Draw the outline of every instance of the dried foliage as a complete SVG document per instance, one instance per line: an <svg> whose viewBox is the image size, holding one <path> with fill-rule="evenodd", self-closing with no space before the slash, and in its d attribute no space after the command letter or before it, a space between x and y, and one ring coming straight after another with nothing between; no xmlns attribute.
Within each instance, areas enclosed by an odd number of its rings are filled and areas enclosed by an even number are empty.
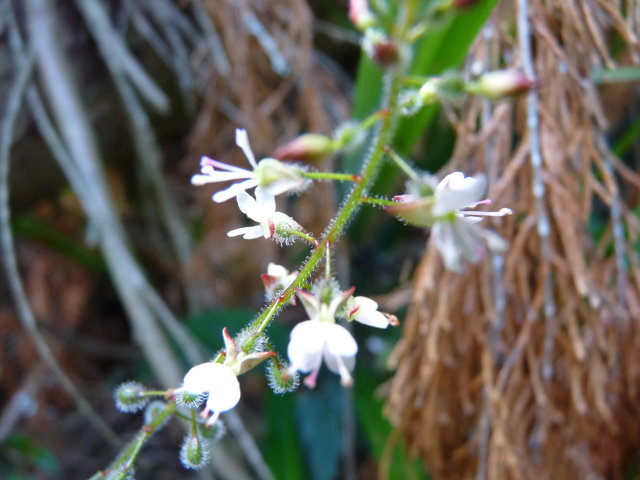
<svg viewBox="0 0 640 480"><path fill-rule="evenodd" d="M488 172L493 200L514 210L514 216L495 225L511 245L504 258L495 257L461 275L445 272L433 247L428 248L416 276L410 312L394 358L397 370L392 383L386 411L408 441L411 451L421 456L434 478L534 479L623 478L639 444L640 392L640 272L636 250L640 225L633 208L637 205L640 183L637 166L614 157L605 137L639 100L626 86L612 86L605 92L588 80L593 67L636 63L638 56L637 1L530 0L529 7L535 71L541 82L538 110L542 178L546 192L539 207L534 196L535 173L529 160L533 136L526 123L527 99L492 105L474 99L464 106L456 125L458 140L453 160L446 168ZM503 1L486 35L480 37L468 65L501 66L495 59L510 59L514 67L521 67L523 56L512 29L519 4ZM541 235L547 225L549 236Z"/></svg>

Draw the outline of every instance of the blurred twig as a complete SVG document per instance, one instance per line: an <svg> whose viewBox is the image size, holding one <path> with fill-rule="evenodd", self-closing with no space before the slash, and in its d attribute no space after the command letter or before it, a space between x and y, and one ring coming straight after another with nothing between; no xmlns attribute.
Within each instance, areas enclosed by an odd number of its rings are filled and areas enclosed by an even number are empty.
<svg viewBox="0 0 640 480"><path fill-rule="evenodd" d="M61 135L77 173L76 180L92 188L74 185L77 194L84 194L81 200L88 214L93 220L100 237L99 242L117 289L128 313L137 340L158 377L166 387L179 385L182 370L149 309L140 298L140 291L147 287L147 283L125 242L123 230L118 219L107 188L96 147L95 139L78 96L73 78L69 71L55 32L55 18L50 0L28 0L27 11L28 24L36 55L53 116L61 130Z"/></svg>
<svg viewBox="0 0 640 480"><path fill-rule="evenodd" d="M138 99L124 71L119 67L117 59L120 47L114 51L114 45L119 45L120 37L111 24L102 4L95 0L81 0L76 2L85 19L89 29L95 38L101 54L111 74L129 121L136 152L141 161L142 169L140 174L143 184L148 185L153 195L149 200L154 216L157 211L168 233L181 268L188 262L192 249L191 242L178 210L169 193L162 174L162 154L148 116ZM173 325L172 330L179 330L181 326ZM172 315L163 317L175 319Z"/></svg>
<svg viewBox="0 0 640 480"><path fill-rule="evenodd" d="M29 80L33 72L34 62L35 57L33 51L29 51L24 57L16 57L16 69L17 75L8 92L6 109L0 123L0 240L2 244L2 254L5 271L8 279L10 290L16 304L18 316L23 326L34 342L37 350L44 362L54 373L63 387L69 394L80 409L103 437L113 445L119 445L120 441L117 436L101 419L63 371L38 328L36 320L21 282L17 264L10 222L9 191L9 161L10 149L13 139L13 130Z"/></svg>

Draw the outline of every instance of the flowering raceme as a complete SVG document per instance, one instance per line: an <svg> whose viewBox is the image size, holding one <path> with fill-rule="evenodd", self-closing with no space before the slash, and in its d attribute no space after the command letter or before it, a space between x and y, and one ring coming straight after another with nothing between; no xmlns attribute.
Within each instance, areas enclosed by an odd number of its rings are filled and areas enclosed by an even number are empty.
<svg viewBox="0 0 640 480"><path fill-rule="evenodd" d="M432 240L443 258L446 267L453 271L462 271L463 258L472 263L478 262L483 255L486 247L495 252L503 252L507 246L505 241L495 233L480 227L478 223L488 216L502 216L512 214L508 207L496 212L468 210L482 204L487 204L491 201L483 198L486 188L486 180L484 176L465 177L462 172L453 172L445 177L435 188L432 195L406 194L394 198L401 203L386 209L410 224L432 228ZM415 185L410 188L415 191L421 190Z"/></svg>
<svg viewBox="0 0 640 480"><path fill-rule="evenodd" d="M309 182L299 174L305 169L301 166L285 163L273 158L265 158L257 162L251 148L246 130L242 129L236 129L236 145L242 149L252 167L251 171L215 160L205 156L201 158L201 173L192 176L191 181L192 185L199 185L236 180L243 180L213 194L212 200L218 203L224 202L253 187L260 186L274 196L290 191L301 191Z"/></svg>

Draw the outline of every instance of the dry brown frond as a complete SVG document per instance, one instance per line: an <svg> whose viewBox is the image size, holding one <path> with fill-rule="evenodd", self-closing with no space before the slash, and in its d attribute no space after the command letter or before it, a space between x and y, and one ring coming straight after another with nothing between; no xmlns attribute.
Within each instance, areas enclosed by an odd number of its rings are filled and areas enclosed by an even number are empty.
<svg viewBox="0 0 640 480"><path fill-rule="evenodd" d="M634 245L638 237L638 219L633 212L640 192L637 172L610 152L605 140L608 131L639 98L626 96L620 103L603 102L603 92L588 79L593 66L615 67L624 59L637 59L637 1L625 2L626 16L620 13L620 2L564 0L529 1L535 69L543 85L539 92L540 145L545 196L542 202L549 220L548 252L544 252L538 230L540 213L532 192L531 139L525 120L526 100L492 105L471 99L457 124L458 142L449 169L488 171L494 203L511 207L515 215L495 225L511 245L501 269L494 257L460 275L445 272L433 248L428 247L416 276L414 294L403 337L393 356L397 369L391 385L386 412L404 434L412 452L421 456L435 479L527 479L622 478L640 440L640 369L636 368L640 359L640 277ZM498 34L478 41L469 60L495 68L490 59L513 58L517 68L522 58L515 39L503 25L513 24L516 6L503 2L498 16L493 19ZM612 52L610 39L618 37L625 47ZM597 221L605 225L601 234L592 227Z"/></svg>

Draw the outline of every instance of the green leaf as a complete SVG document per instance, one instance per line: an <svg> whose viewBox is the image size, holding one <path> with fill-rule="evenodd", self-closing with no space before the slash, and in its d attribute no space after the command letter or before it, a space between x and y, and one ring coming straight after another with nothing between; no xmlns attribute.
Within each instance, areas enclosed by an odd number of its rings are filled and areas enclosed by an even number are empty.
<svg viewBox="0 0 640 480"><path fill-rule="evenodd" d="M332 480L339 477L343 445L342 434L342 417L344 406L342 399L342 389L336 376L325 372L321 372L317 387L313 390L298 390L295 396L296 407L295 412L301 445L304 452L309 475L298 477L313 480Z"/></svg>
<svg viewBox="0 0 640 480"><path fill-rule="evenodd" d="M376 459L379 468L388 465L387 478L392 479L417 480L424 480L428 478L420 461L408 458L408 454L402 440L399 436L395 445L389 441L393 434L393 428L383 414L383 400L375 393L379 386L384 380L379 373L374 371L372 367L374 362L367 362L359 361L356 371L355 405L358 418L358 424L366 439L372 452Z"/></svg>
<svg viewBox="0 0 640 480"><path fill-rule="evenodd" d="M640 66L628 66L624 67L620 67L611 69L596 67L591 71L591 79L594 83L599 84L629 82L635 82L640 81Z"/></svg>
<svg viewBox="0 0 640 480"><path fill-rule="evenodd" d="M297 430L296 419L292 413L295 407L294 394L276 395L269 391L266 395L265 402L265 411L266 433L262 449L264 456L272 471L276 472L278 480L298 480L306 477L304 467L303 453L301 449Z"/></svg>

